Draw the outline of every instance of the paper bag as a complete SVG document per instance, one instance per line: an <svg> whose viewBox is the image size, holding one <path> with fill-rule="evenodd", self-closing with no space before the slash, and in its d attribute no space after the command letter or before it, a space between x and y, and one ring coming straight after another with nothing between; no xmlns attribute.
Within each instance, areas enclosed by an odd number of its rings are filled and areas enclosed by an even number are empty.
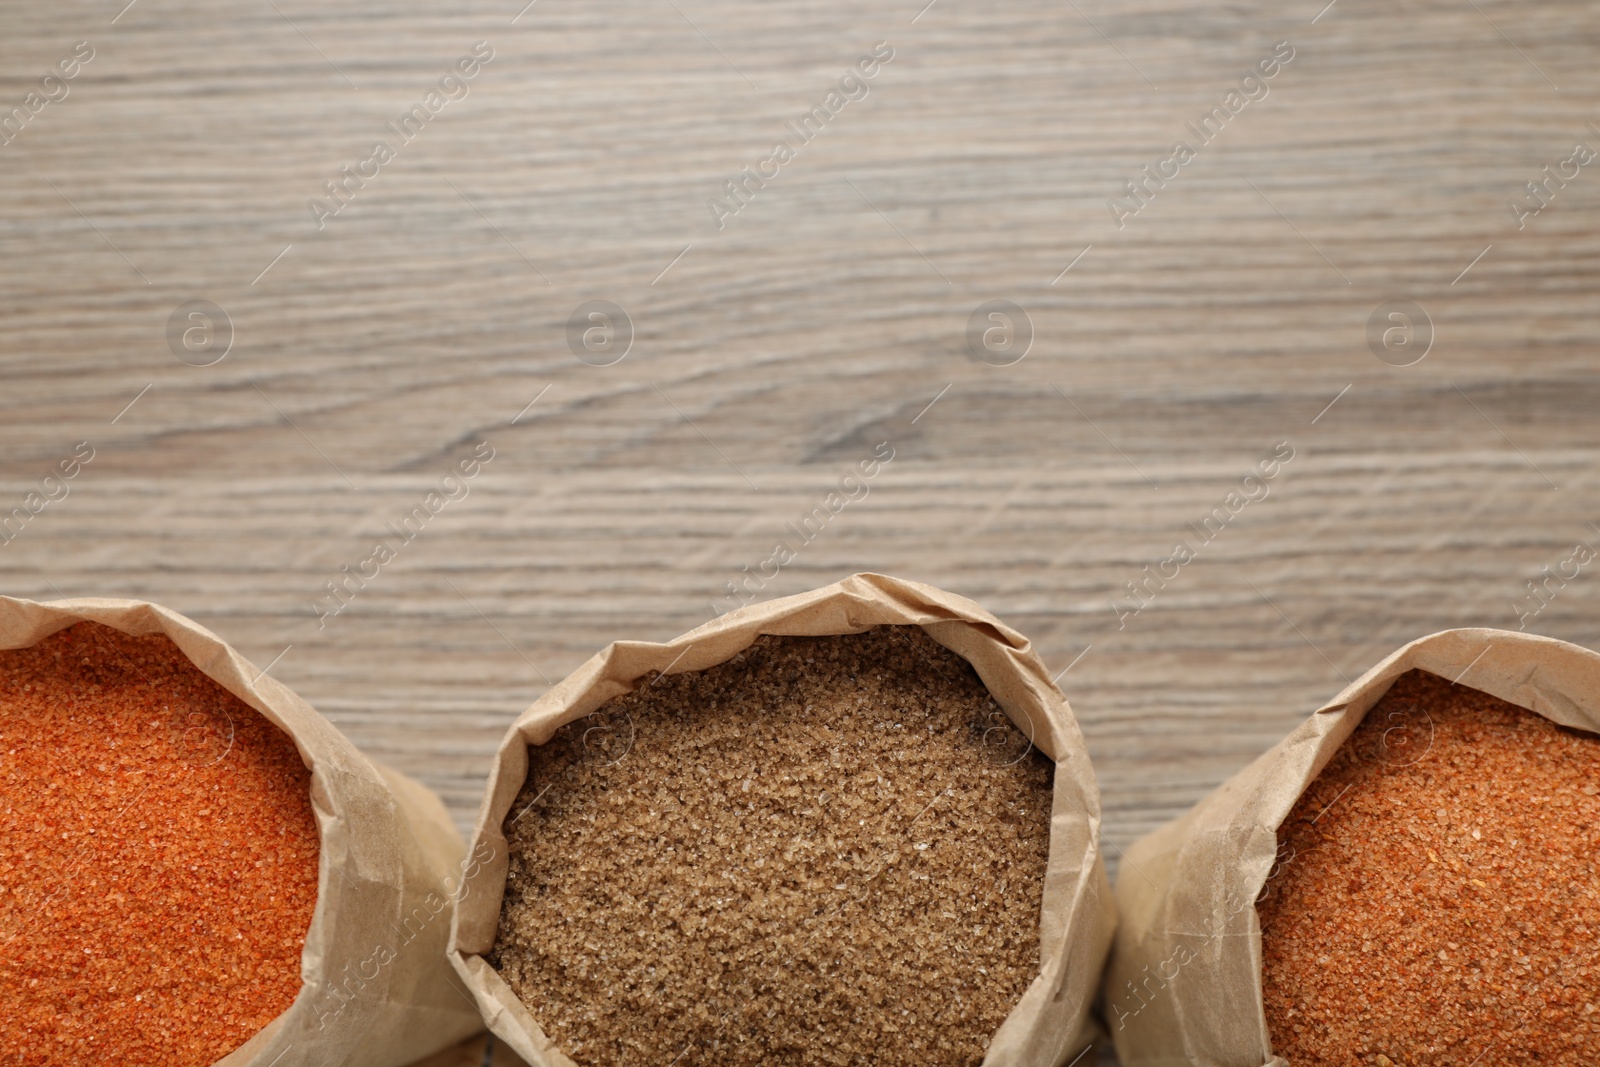
<svg viewBox="0 0 1600 1067"><path fill-rule="evenodd" d="M1600 655L1559 640L1494 629L1461 629L1437 633L1405 645L1347 687L1279 743L1180 818L1141 839L1126 853L1117 879L1118 932L1104 991L1104 1015L1124 1067L1287 1067L1271 1050L1262 994L1262 933L1254 904L1272 870L1278 852L1277 830L1301 795L1399 676L1415 668L1484 692L1565 726L1600 732Z"/></svg>
<svg viewBox="0 0 1600 1067"><path fill-rule="evenodd" d="M500 746L471 842L476 865L467 873L451 934L449 958L471 990L491 1030L534 1067L571 1067L572 1062L546 1035L535 1016L484 958L494 944L508 870L507 843L501 828L530 770L528 748L546 743L559 727L595 711L614 697L632 690L651 672L674 674L703 670L730 659L761 635L816 636L854 634L882 625L920 625L934 639L967 660L1011 720L1055 765L1049 851L1039 926L1041 970L991 1041L984 1063L996 1067L1059 1067L1083 1051L1096 1033L1089 1012L1114 926L1109 887L1098 848L1100 813L1097 787L1074 716L1025 638L969 600L923 585L873 574L858 574L823 589L739 609L665 644L624 641L609 646L544 695L519 717Z"/></svg>
<svg viewBox="0 0 1600 1067"><path fill-rule="evenodd" d="M424 787L365 758L336 728L279 681L261 672L215 635L190 620L157 605L132 600L88 598L41 603L0 596L0 649L25 648L80 621L92 621L131 634L165 634L204 674L276 725L292 740L311 774L311 800L320 835L318 894L301 961L302 987L290 1008L220 1061L216 1067L401 1067L481 1030L478 1014L456 986L444 956L453 898L463 871L464 845L438 798Z"/></svg>

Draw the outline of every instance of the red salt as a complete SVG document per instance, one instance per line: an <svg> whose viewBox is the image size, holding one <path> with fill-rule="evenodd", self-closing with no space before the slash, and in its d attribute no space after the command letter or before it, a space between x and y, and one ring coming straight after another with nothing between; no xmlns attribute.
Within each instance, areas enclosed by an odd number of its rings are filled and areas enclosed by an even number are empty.
<svg viewBox="0 0 1600 1067"><path fill-rule="evenodd" d="M93 623L80 623L27 648L0 653L0 1064L206 1067L236 1048L289 1007L300 988L300 957L316 900L319 836L309 798L310 774L287 735L196 669L163 635L133 636Z"/></svg>
<svg viewBox="0 0 1600 1067"><path fill-rule="evenodd" d="M1281 828L1280 866L1258 906L1262 926L1264 1007L1274 1052L1298 1067L1470 1067L1591 1067L1600 1061L1600 879L1600 743L1594 735L1570 730L1487 694L1416 670L1401 676L1302 796Z"/></svg>

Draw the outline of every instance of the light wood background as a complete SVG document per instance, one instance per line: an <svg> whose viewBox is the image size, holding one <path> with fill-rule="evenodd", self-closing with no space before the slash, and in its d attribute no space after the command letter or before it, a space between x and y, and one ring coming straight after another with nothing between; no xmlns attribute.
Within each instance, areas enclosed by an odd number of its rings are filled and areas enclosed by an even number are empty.
<svg viewBox="0 0 1600 1067"><path fill-rule="evenodd" d="M1415 636L1461 624L1516 627L1524 583L1600 538L1597 450L1600 162L1584 168L1520 229L1507 201L1581 142L1600 150L1600 7L1580 2L1302 0L1206 4L958 0L753 4L714 0L387 2L5 3L0 106L9 110L81 39L96 56L0 153L0 515L84 440L96 458L0 551L0 585L13 596L109 595L153 599L202 621L309 699L370 753L438 789L463 827L475 812L489 755L515 713L613 638L667 639L709 618L713 600L882 440L896 458L760 595L787 595L863 569L922 579L974 598L1032 637L1074 705L1101 780L1108 856L1198 799L1384 654ZM880 40L896 50L862 100L851 103L719 232L705 203ZM322 229L305 206L482 39L495 58ZM1284 39L1295 58L1120 231L1106 205ZM496 458L322 630L312 602L481 440ZM1283 440L1294 460L1123 629L1109 604ZM991 298L1026 308L1036 339L1020 363L993 367L966 350L967 316ZM624 306L636 337L621 363L592 367L568 351L567 316L592 298ZM1368 351L1368 316L1393 299L1421 304L1437 334L1421 363L1395 368ZM191 367L168 348L168 316L191 299L223 307L235 339L220 363ZM1600 577L1585 570L1528 627L1600 648Z"/></svg>

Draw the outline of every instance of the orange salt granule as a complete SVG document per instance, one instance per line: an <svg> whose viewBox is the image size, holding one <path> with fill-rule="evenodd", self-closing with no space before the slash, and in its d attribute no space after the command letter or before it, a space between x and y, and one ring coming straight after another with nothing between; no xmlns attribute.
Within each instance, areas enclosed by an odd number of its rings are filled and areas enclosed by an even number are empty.
<svg viewBox="0 0 1600 1067"><path fill-rule="evenodd" d="M201 673L165 635L133 636L94 623L79 623L24 649L0 651L0 1065L207 1067L243 1043L289 1006L300 989L300 957L316 901L319 837L309 797L310 773L285 733Z"/></svg>

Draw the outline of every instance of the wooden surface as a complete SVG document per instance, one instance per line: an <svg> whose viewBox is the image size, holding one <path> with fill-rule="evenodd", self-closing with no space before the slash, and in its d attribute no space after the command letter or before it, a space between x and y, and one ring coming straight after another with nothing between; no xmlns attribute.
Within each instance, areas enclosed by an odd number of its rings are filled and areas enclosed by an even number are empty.
<svg viewBox="0 0 1600 1067"><path fill-rule="evenodd" d="M1583 168L1520 230L1507 201L1583 142L1600 149L1596 4L1463 0L1209 5L1012 2L735 4L724 1L367 4L135 2L5 6L0 87L9 108L82 39L96 56L0 153L0 488L4 515L82 440L95 458L0 551L0 583L8 594L148 597L201 620L309 699L370 753L438 789L464 828L475 812L489 755L515 713L611 639L668 639L710 617L715 599L883 440L895 457L759 594L781 596L866 569L925 580L974 598L1031 636L1073 702L1101 779L1110 861L1133 838L1185 809L1381 656L1411 638L1449 626L1516 626L1525 582L1600 539L1596 444L1600 162ZM719 231L705 204L881 40L893 61ZM324 628L312 604L481 441L495 459ZM1110 604L1283 441L1295 458L1123 628ZM967 351L967 316L996 298L1025 308L1036 337L1025 359L996 367ZM1437 333L1425 360L1396 368L1368 350L1368 316L1397 299L1422 305ZM620 363L594 367L568 350L568 315L598 298L626 308L636 339ZM201 368L174 357L167 319L192 299L222 306L236 334L225 359ZM1600 647L1597 577L1585 570L1528 627ZM495 57L409 144L386 131L482 39ZM1295 55L1208 145L1186 130L1285 39ZM397 152L320 231L306 202L387 136ZM1119 230L1106 202L1183 138L1196 155Z"/></svg>

